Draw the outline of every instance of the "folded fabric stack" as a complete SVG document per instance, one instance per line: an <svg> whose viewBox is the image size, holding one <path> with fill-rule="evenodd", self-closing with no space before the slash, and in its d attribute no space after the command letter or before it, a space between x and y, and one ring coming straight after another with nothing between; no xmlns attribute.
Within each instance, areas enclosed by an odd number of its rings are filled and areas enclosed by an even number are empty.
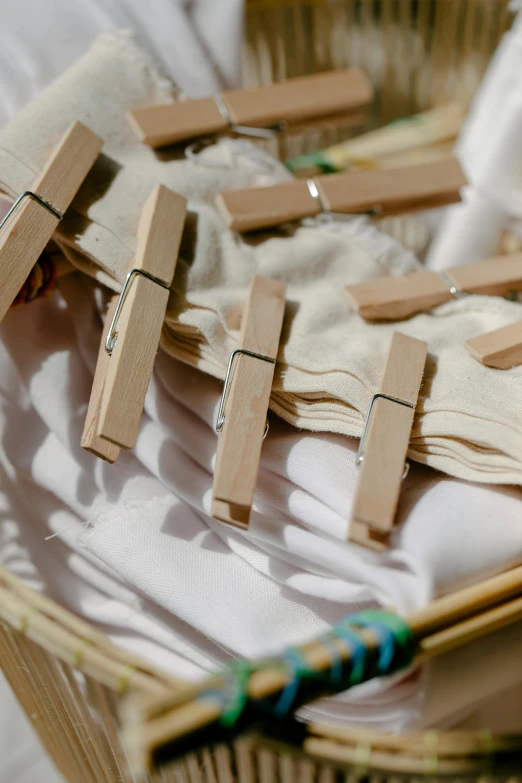
<svg viewBox="0 0 522 783"><path fill-rule="evenodd" d="M55 599L102 627L114 640L187 677L196 677L232 656L257 657L318 634L350 611L381 605L404 613L424 605L433 597L522 561L520 486L522 471L522 422L519 415L522 368L496 374L471 358L463 347L464 339L517 320L521 305L491 296L458 300L400 324L400 331L428 342L430 354L409 453L415 463L403 485L391 550L379 556L346 542L356 478L354 436L360 436L368 404L377 388L393 325L366 324L353 311L342 288L351 282L417 270L417 259L362 218L336 225L312 225L257 241L242 240L225 228L213 202L218 190L278 181L288 175L275 161L241 142L222 141L196 162L178 158L175 153L156 154L136 142L124 115L130 107L169 99L163 80L127 34L103 36L86 56L36 99L0 135L0 177L3 189L13 197L32 181L50 147L74 118L83 121L105 140L104 151L55 235L64 254L80 271L63 278L54 296L8 314L1 327L0 411L2 488L1 562ZM99 284L118 290L133 257L138 215L158 180L189 198L190 210L163 337L136 447L111 467L79 448L108 294ZM239 320L248 285L256 273L286 281L288 303L272 398L270 430L264 446L249 532L235 531L209 517L216 438L213 428L229 353L238 345ZM301 716L399 729L418 723L454 723L481 700L520 681L513 654L522 637L517 625L475 645L469 678L494 649L495 662L471 689L467 677L454 682L459 653L435 661L426 680L418 670L387 682L377 681L301 711ZM441 688L453 692L444 705L432 695Z"/></svg>
<svg viewBox="0 0 522 783"><path fill-rule="evenodd" d="M57 237L70 261L116 289L126 275L136 244L136 227L143 204L159 180L187 198L192 214L182 247L167 318L168 331L163 344L172 355L223 378L230 351L237 346L238 321L253 274L276 277L286 283L288 304L271 407L296 427L359 436L369 403L378 383L394 324L367 324L352 310L343 286L385 274L402 274L419 268L414 256L361 219L340 225L334 230L327 226L301 227L293 236L277 237L256 244L240 239L226 228L213 203L217 192L278 179L281 167L259 153L250 158L242 142L236 156L234 143L224 143L222 153L235 159L229 168L210 167L179 158L179 152L159 154L137 143L125 114L131 106L167 100L160 76L127 36L101 38L92 51L27 107L0 135L0 183L12 197L27 187L43 164L48 151L75 118L84 122L105 141L103 152L60 225ZM518 320L519 304L492 297L473 297L452 302L427 315L423 313L400 324L403 333L428 341L430 354L410 449L410 457L457 477L478 481L519 484L522 473L522 432L516 395L511 394L512 376L493 374L470 357L462 344L466 339Z"/></svg>

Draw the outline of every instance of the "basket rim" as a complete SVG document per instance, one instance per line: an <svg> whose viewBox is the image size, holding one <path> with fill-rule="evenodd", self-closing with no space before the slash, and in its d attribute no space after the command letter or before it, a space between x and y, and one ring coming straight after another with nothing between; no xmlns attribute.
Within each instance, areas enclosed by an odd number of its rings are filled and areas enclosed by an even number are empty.
<svg viewBox="0 0 522 783"><path fill-rule="evenodd" d="M371 729L355 729L312 722L306 724L306 735L301 747L285 746L321 761L354 769L439 775L474 774L490 770L493 762L505 761L522 754L522 733L494 733L483 730L434 730L412 731L397 735ZM26 637L48 653L121 696L128 694L157 698L186 686L185 682L133 655L122 650L91 624L81 619L50 598L30 588L19 578L0 565L0 623L11 631ZM270 744L270 738L258 735L249 740L258 744Z"/></svg>

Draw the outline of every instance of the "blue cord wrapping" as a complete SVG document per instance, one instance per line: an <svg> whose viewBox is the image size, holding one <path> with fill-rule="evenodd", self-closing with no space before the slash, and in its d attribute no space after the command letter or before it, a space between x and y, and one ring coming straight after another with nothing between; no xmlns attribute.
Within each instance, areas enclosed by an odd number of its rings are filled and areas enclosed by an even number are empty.
<svg viewBox="0 0 522 783"><path fill-rule="evenodd" d="M378 610L372 610L357 614L347 618L348 622L356 628L367 629L374 633L379 641L378 669L380 675L388 675L408 666L412 662L414 655L414 640L412 632L406 621L394 614Z"/></svg>
<svg viewBox="0 0 522 783"><path fill-rule="evenodd" d="M299 691L299 687L303 678L307 677L311 678L318 673L309 666L304 659L302 653L297 648L291 648L283 654L282 659L290 676L289 680L282 692L280 697L272 709L273 713L278 717L283 717L289 713L293 706Z"/></svg>
<svg viewBox="0 0 522 783"><path fill-rule="evenodd" d="M223 672L223 686L210 689L201 694L200 699L218 699L221 711L220 724L229 729L236 725L249 701L248 686L251 675L257 671L283 668L288 675L288 680L275 704L266 699L255 701L256 708L282 718L293 710L298 698L301 685L314 680L320 680L328 684L333 692L359 684L367 679L369 674L368 659L368 649L359 632L362 628L372 632L378 641L377 671L380 676L393 673L410 664L414 654L413 636L407 623L398 616L381 611L367 611L348 617L317 640L329 651L330 663L326 670L316 670L308 664L299 648L289 648L282 656L252 665L241 661L235 661ZM346 661L350 660L349 674L345 674ZM343 647L349 654L341 655Z"/></svg>
<svg viewBox="0 0 522 783"><path fill-rule="evenodd" d="M368 650L365 643L353 628L350 628L350 621L347 617L343 622L336 626L332 630L333 634L339 641L343 642L345 646L349 651L352 663L348 683L348 688L358 684L363 681L366 668Z"/></svg>

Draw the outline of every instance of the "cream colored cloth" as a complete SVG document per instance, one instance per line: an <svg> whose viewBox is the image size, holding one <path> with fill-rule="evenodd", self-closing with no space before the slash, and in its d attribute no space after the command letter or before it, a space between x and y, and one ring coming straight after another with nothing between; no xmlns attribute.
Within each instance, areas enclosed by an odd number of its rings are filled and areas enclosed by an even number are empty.
<svg viewBox="0 0 522 783"><path fill-rule="evenodd" d="M158 180L188 197L190 211L168 312L164 344L171 354L222 378L230 352L237 344L240 315L250 281L255 273L277 277L287 283L287 309L271 407L290 423L313 430L359 436L371 396L377 391L392 333L396 329L428 342L430 351L410 447L410 457L461 478L498 483L522 483L522 367L502 372L483 367L466 353L463 340L521 318L521 305L491 297L468 297L396 325L368 325L352 311L343 289L346 284L385 274L401 274L419 268L414 256L359 218L335 225L318 224L298 228L292 236L280 232L261 241L241 238L227 230L213 204L218 190L274 181L288 176L279 165L260 153L245 154L245 143L224 142L208 154L220 167L180 160L173 151L155 153L136 142L124 114L131 106L167 100L170 90L128 34L102 36L92 50L29 106L0 135L0 175L3 187L12 197L30 184L54 144L72 120L80 119L105 139L105 150L60 226L59 236L71 259L94 274L93 261L106 271L96 275L107 282L122 281L133 255L137 222L142 205Z"/></svg>

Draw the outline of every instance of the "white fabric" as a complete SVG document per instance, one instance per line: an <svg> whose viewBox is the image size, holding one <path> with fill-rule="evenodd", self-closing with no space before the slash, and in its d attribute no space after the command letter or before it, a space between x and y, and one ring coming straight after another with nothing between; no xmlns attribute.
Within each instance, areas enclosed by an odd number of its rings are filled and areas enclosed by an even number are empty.
<svg viewBox="0 0 522 783"><path fill-rule="evenodd" d="M18 0L2 4L2 22L0 26L0 126L10 119L44 87L58 76L89 48L92 42L100 33L117 28L128 28L135 31L142 46L163 66L166 75L192 98L208 95L236 85L239 79L243 0L102 0Z"/></svg>
<svg viewBox="0 0 522 783"><path fill-rule="evenodd" d="M483 259L495 253L498 248L502 233L512 220L522 221L522 79L522 10L518 15L511 30L505 34L490 64L485 78L478 91L456 147L456 155L460 160L470 183L463 196L463 203L448 209L446 218L428 252L426 262L429 267L438 270Z"/></svg>
<svg viewBox="0 0 522 783"><path fill-rule="evenodd" d="M301 433L274 418L265 444L249 534L241 534L208 518L216 437L212 428L222 384L160 352L135 453L125 453L113 467L82 451L79 446L100 334L91 282L76 274L61 282L65 303L58 295L9 314L2 325L1 398L2 465L10 481L3 480L2 560L12 570L107 631L114 640L187 677L197 676L233 656L257 657L316 635L351 611L378 603L406 613L425 604L431 597L522 560L521 490L471 485L440 476L414 464L402 490L394 547L383 556L367 552L344 542L355 481L355 442L335 435ZM417 674L394 685L375 683L303 711L303 715L400 729L420 720L422 687ZM520 674L512 667L510 677L517 683ZM49 532L61 535L44 543Z"/></svg>

